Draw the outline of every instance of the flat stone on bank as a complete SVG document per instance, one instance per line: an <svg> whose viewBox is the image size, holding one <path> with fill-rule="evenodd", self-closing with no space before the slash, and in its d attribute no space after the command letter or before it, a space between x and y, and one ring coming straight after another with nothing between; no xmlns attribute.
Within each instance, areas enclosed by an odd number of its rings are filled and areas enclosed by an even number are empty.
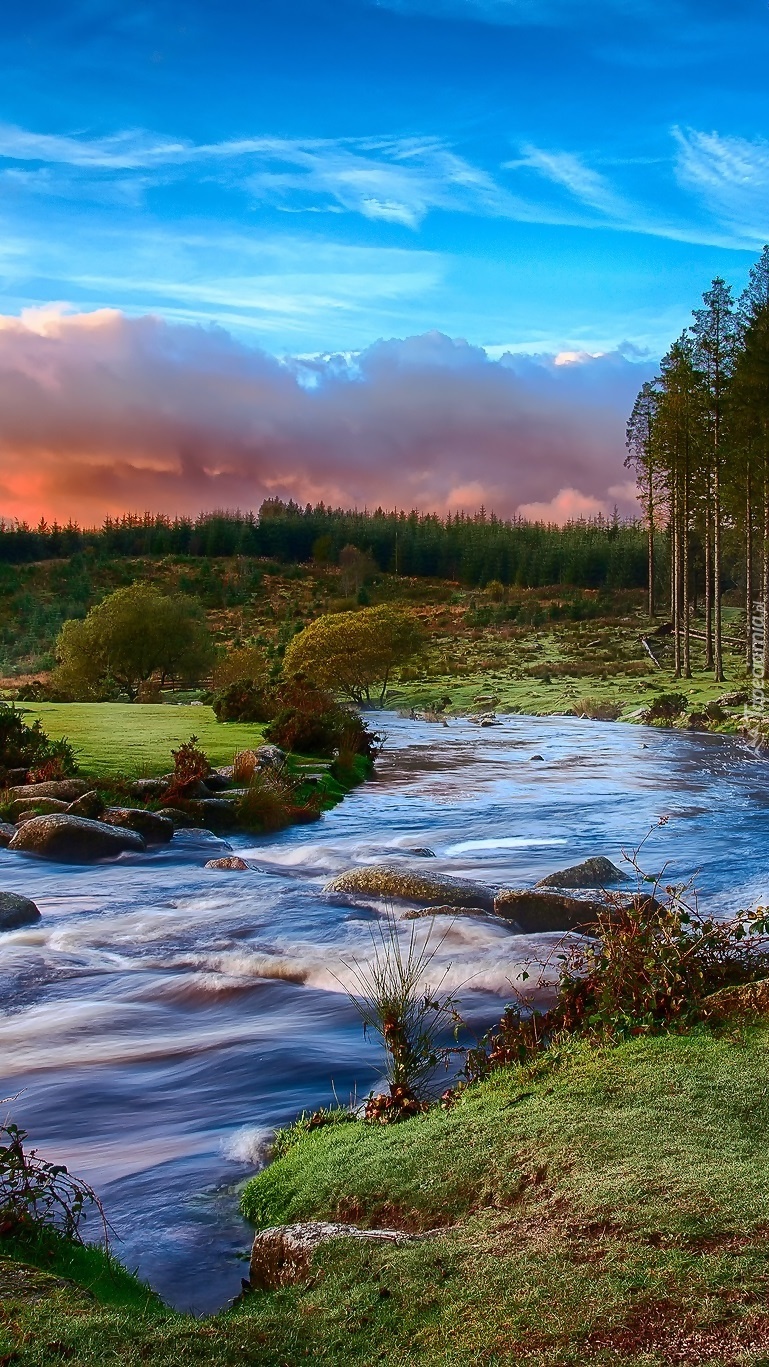
<svg viewBox="0 0 769 1367"><path fill-rule="evenodd" d="M17 832L8 848L13 851L65 863L85 864L116 858L123 853L141 853L147 848L142 836L135 832L92 820L63 813L56 813L51 815L34 817L26 822Z"/></svg>
<svg viewBox="0 0 769 1367"><path fill-rule="evenodd" d="M20 928L34 923L41 919L41 913L33 901L21 895L10 892L0 891L0 931L6 931Z"/></svg>
<svg viewBox="0 0 769 1367"><path fill-rule="evenodd" d="M452 906L465 909L471 907L492 912L494 905L494 895L481 885L471 881L425 872L416 872L388 865L372 865L349 870L333 878L324 887L324 893L356 894L383 899L418 903L424 906Z"/></svg>

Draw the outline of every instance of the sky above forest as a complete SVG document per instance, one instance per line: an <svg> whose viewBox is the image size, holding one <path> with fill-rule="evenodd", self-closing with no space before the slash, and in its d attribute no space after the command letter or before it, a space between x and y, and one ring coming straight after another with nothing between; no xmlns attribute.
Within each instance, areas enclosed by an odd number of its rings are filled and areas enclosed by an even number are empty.
<svg viewBox="0 0 769 1367"><path fill-rule="evenodd" d="M364 0L224 0L40 1L4 14L0 78L0 517L99 519L106 511L257 506L263 496L434 508L479 507L555 518L635 506L624 460L624 425L632 399L717 273L739 290L769 231L769 7L765 0Z"/></svg>

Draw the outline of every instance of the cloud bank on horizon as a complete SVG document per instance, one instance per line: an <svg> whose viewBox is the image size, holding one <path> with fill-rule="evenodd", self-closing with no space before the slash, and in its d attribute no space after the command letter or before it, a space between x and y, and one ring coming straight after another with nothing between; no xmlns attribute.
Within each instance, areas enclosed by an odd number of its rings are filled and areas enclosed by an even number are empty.
<svg viewBox="0 0 769 1367"><path fill-rule="evenodd" d="M280 360L219 330L170 323L155 317L129 318L114 310L74 315L41 310L0 320L0 516L36 522L41 516L90 524L125 510L194 514L212 508L256 508L266 496L355 506L415 507L443 512L485 508L547 521L635 510L633 487L622 468L622 417L649 368L619 353L594 357L570 353L553 358L504 355L495 360L466 342L435 333L375 344L358 354Z"/></svg>

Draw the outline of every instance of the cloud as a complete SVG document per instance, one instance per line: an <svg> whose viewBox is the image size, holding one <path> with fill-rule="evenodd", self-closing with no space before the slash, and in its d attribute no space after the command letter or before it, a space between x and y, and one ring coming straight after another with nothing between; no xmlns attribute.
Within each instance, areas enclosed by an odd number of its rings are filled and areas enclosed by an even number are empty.
<svg viewBox="0 0 769 1367"><path fill-rule="evenodd" d="M649 368L616 354L556 365L554 358L505 355L495 362L481 349L436 333L379 343L358 354L281 360L241 343L222 329L170 324L154 317L128 318L114 309L72 315L54 307L0 319L0 516L94 521L109 513L149 508L175 513L227 506L255 507L269 495L355 506L383 504L439 510L485 506L505 515L528 508L557 519L605 507L609 488L623 478L625 415Z"/></svg>
<svg viewBox="0 0 769 1367"><path fill-rule="evenodd" d="M523 27L554 27L583 28L586 22L595 24L597 8L594 0L369 0L375 7L388 9L405 15L420 15L442 19L467 19L490 24ZM671 6L662 6L658 0L601 0L600 17L603 22L615 19L628 22L639 21L654 13L669 15Z"/></svg>
<svg viewBox="0 0 769 1367"><path fill-rule="evenodd" d="M769 142L762 138L750 139L675 127L673 133L677 145L676 174L682 187L697 194L713 214L742 237L757 243L765 241L769 232Z"/></svg>
<svg viewBox="0 0 769 1367"><path fill-rule="evenodd" d="M527 144L521 150L521 156L519 160L506 163L507 169L529 168L538 172L553 183L565 189L578 201L608 216L626 219L633 213L627 202L615 192L606 178L585 164L582 158L572 153L564 151L549 151Z"/></svg>

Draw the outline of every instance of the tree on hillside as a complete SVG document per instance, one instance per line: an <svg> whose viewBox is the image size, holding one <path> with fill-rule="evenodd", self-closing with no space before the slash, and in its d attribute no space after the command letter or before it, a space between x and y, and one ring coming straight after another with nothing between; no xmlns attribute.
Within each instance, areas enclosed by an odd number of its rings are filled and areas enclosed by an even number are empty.
<svg viewBox="0 0 769 1367"><path fill-rule="evenodd" d="M727 450L727 432L726 417L730 384L734 370L738 340L738 322L730 287L717 276L703 296L704 307L693 312L695 321L691 331L694 343L694 362L701 375L709 440L707 489L709 496L708 539L706 546L710 544L710 527L712 531L713 639L713 662L716 680L723 680L721 595L722 591L722 500Z"/></svg>
<svg viewBox="0 0 769 1367"><path fill-rule="evenodd" d="M179 677L186 682L195 682L208 670L213 658L213 647L203 614L198 605L183 595L164 595L150 585L138 583L117 590L92 609L83 620L71 619L64 624L55 647L59 666L53 681L55 687L76 697L104 697L116 686L134 700L141 686L154 678L161 687L172 677Z"/></svg>
<svg viewBox="0 0 769 1367"><path fill-rule="evenodd" d="M292 640L285 653L283 669L285 678L304 676L317 686L340 692L356 703L371 702L374 689L379 705L383 703L393 669L406 663L421 648L420 624L413 614L395 606L383 605L354 612L325 614L314 621Z"/></svg>

